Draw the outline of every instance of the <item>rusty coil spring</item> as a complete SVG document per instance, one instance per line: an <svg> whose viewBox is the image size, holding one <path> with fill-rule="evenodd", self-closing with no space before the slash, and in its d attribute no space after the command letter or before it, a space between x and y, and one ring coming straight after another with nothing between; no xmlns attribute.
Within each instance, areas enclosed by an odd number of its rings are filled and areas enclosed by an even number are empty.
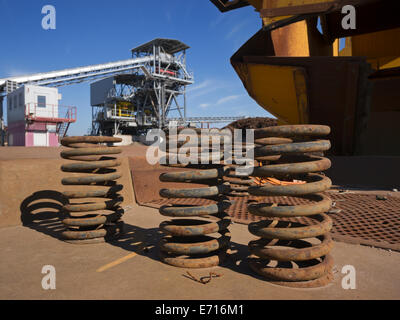
<svg viewBox="0 0 400 320"><path fill-rule="evenodd" d="M69 137L62 139L61 144L69 149L61 151L61 157L75 162L62 165L61 170L70 173L86 173L87 175L75 175L61 179L63 185L74 186L73 190L63 192L64 196L71 200L62 209L67 216L62 220L67 230L62 233L64 240L71 243L81 244L103 242L114 238L122 232L123 223L120 219L124 212L120 205L123 201L123 197L119 193L124 187L115 181L123 176L116 168L121 165L121 160L111 156L123 152L120 148L103 145L122 141L122 139L110 137ZM88 186L83 188L77 186Z"/></svg>
<svg viewBox="0 0 400 320"><path fill-rule="evenodd" d="M234 197L242 197L249 196L248 188L255 185L254 181L250 177L249 179L249 174L244 171L239 170L244 167L244 161L247 160L246 163L250 162L254 163L253 159L245 159L248 158L247 149L255 147L252 145L248 145L245 143L243 143L236 145L234 140L234 147L232 147L232 151L229 159L232 164L229 165L229 171L226 176L224 180L229 183L231 190L228 195Z"/></svg>
<svg viewBox="0 0 400 320"><path fill-rule="evenodd" d="M333 265L333 261L329 253L334 245L329 233L332 227L332 220L325 212L329 211L332 203L331 199L322 193L331 187L331 180L318 172L330 169L331 164L330 160L315 154L330 150L330 141L318 139L329 134L331 129L327 126L309 125L291 125L266 128L257 130L255 134L257 144L263 144L263 146L255 148L255 158L264 161L269 161L267 165L254 168L253 176L260 177L273 177L285 181L302 180L305 184L273 185L268 183L261 186L249 187L249 193L254 196L282 196L298 198L305 200L305 204L300 205L274 204L267 203L249 204L248 211L253 215L270 218L270 219L249 224L249 231L261 239L249 242L249 249L253 255L250 259L250 265L253 270L273 283L293 287L317 287L327 285L332 279L331 269ZM307 217L313 221L309 224L294 222L287 218L299 218Z"/></svg>
<svg viewBox="0 0 400 320"><path fill-rule="evenodd" d="M208 186L204 187L175 189L160 189L160 197L174 199L204 199L213 200L214 204L206 205L183 205L175 204L164 206L159 209L160 214L174 219L162 222L159 227L165 235L160 243L160 256L162 261L173 266L185 268L205 268L219 265L223 261L230 244L230 235L228 228L232 219L224 212L230 207L230 202L224 194L229 191L229 185L224 184L222 179L226 172L226 168L221 165L209 165L187 164L187 171L171 172L160 174L160 182L193 183ZM175 151L168 150L167 158ZM191 219L196 216L199 219ZM205 156L210 159L209 155Z"/></svg>
<svg viewBox="0 0 400 320"><path fill-rule="evenodd" d="M230 185L231 190L228 195L234 197L244 197L249 196L248 189L251 186L255 185L254 180L250 179L248 175L243 175L235 173L234 172L237 167L238 166L230 166L230 173L228 173L226 180Z"/></svg>

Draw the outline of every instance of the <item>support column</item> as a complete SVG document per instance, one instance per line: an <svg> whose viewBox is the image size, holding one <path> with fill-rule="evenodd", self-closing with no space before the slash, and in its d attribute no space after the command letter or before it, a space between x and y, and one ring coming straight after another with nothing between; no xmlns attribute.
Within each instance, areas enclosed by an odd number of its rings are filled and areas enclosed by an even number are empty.
<svg viewBox="0 0 400 320"><path fill-rule="evenodd" d="M162 112L161 113L160 129L164 127L165 123L165 90L165 86L164 82L161 86L160 96L161 104L160 102Z"/></svg>
<svg viewBox="0 0 400 320"><path fill-rule="evenodd" d="M186 86L184 86L184 94L183 92L184 98L184 121L186 125L187 112L186 105Z"/></svg>
<svg viewBox="0 0 400 320"><path fill-rule="evenodd" d="M117 120L114 119L114 135L118 134L117 133ZM116 105L117 105L115 101L114 106L114 117L117 115L116 110L117 110Z"/></svg>
<svg viewBox="0 0 400 320"><path fill-rule="evenodd" d="M3 104L4 96L2 95L0 95L0 146L4 146L5 140L4 122L3 115Z"/></svg>

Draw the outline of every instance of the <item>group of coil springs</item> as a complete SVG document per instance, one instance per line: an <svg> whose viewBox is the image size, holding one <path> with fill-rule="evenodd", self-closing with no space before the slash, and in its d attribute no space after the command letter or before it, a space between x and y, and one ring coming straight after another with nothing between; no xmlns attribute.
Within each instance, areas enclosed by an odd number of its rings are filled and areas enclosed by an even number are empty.
<svg viewBox="0 0 400 320"><path fill-rule="evenodd" d="M185 170L165 173L160 176L161 182L170 182L206 184L203 188L162 189L160 193L161 197L174 199L188 198L193 200L193 205L172 204L160 208L159 213L174 219L161 223L160 228L165 235L160 244L161 261L174 266L188 268L204 268L219 265L230 246L230 237L228 229L231 220L226 212L230 205L227 196L255 196L261 201L247 205L249 213L264 218L260 222L250 223L249 228L250 233L260 238L249 243L250 256L248 260L250 266L258 275L275 284L303 288L324 286L331 282L333 262L329 253L334 245L329 233L332 227L332 220L326 213L331 209L332 201L323 192L331 188L331 180L321 173L331 167L330 159L324 158L322 153L330 149L330 141L322 138L330 134L330 128L326 126L310 125L291 125L264 128L255 130L254 153L256 162L251 177L272 178L289 183L255 185L249 177L236 176L231 167L225 165L221 157L221 165L186 165ZM269 203L264 199L271 196L301 201L299 205L283 203ZM224 177L236 178L234 184L240 186L232 190ZM196 205L198 198L215 200L209 205ZM174 154L177 150L167 150L168 157ZM306 219L307 223L300 223L296 218Z"/></svg>
<svg viewBox="0 0 400 320"><path fill-rule="evenodd" d="M180 148L184 143L167 145L164 165L176 168L160 175L160 182L172 182L190 186L174 189L160 189L160 196L164 198L190 201L190 205L178 202L159 208L160 214L170 218L159 226L164 235L159 245L160 258L164 263L181 268L206 268L220 265L228 255L231 237L229 231L231 220L227 212L231 204L228 196L254 196L260 202L248 204L248 213L264 218L260 221L249 224L248 231L259 239L249 242L250 255L248 259L249 265L258 275L275 284L303 288L324 286L331 282L333 262L330 253L334 244L329 234L332 227L332 220L326 213L331 209L332 201L323 192L331 188L331 180L321 173L332 165L322 153L330 149L330 141L322 138L330 133L330 127L314 125L291 125L256 129L253 148L255 161L251 176L236 175L232 170L238 167L233 157L233 165L226 165L222 154L217 154L217 162L211 146L197 145L196 161L191 160L183 165L170 160L176 159ZM119 193L123 186L115 182L123 176L117 169L121 164L121 160L113 156L122 152L120 148L107 145L122 141L111 137L73 137L62 139L62 145L68 148L61 153L62 158L72 161L62 166L62 171L75 174L62 180L63 185L74 186L73 190L63 192L70 201L63 208L66 217L62 220L67 229L63 233L64 240L73 243L94 243L113 239L122 233L123 225L121 218L124 211L120 206L124 199ZM269 203L266 197L271 196L301 201L299 205L284 203ZM253 183L252 177L263 178L273 178L286 183L276 184L265 183L261 185ZM230 184L228 177L237 179ZM203 165L205 157L210 161ZM232 183L240 187L231 188ZM308 223L299 222L299 218Z"/></svg>

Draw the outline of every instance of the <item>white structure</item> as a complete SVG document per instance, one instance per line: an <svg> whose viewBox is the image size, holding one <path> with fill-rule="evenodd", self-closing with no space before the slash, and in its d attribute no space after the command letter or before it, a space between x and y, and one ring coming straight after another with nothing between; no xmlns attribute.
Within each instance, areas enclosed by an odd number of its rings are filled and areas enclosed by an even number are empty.
<svg viewBox="0 0 400 320"><path fill-rule="evenodd" d="M7 112L9 143L10 146L58 146L58 140L59 134L63 134L63 130L72 122L76 122L76 109L71 107L64 110L59 105L60 95L57 88L53 88L30 85L25 85L15 90L7 95ZM64 115L59 113L65 112Z"/></svg>

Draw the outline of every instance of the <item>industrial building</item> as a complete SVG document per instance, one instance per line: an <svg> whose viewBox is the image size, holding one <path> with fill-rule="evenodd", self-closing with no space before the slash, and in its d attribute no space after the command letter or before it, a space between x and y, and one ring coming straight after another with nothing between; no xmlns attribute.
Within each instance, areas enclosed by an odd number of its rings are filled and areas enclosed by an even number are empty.
<svg viewBox="0 0 400 320"><path fill-rule="evenodd" d="M25 85L7 94L8 146L59 146L59 137L63 137L70 124L76 122L76 107L64 107L59 105L60 95L57 88L50 88L41 86L29 85Z"/></svg>
<svg viewBox="0 0 400 320"><path fill-rule="evenodd" d="M245 117L187 117L186 87L194 83L193 73L188 71L186 60L186 51L190 47L178 40L158 38L131 49L131 59L88 66L0 79L0 145L4 145L5 129L3 114L3 101L5 96L12 106L23 90L28 90L29 86L38 92L46 92L46 94L28 95L24 105L26 112L17 117L16 107L9 109L8 123L9 145L41 145L52 146L57 145L55 136L62 137L66 135L70 124L77 120L77 108L59 108L58 100L52 97L58 95L57 89L49 89L85 82L92 82L90 90L92 113L92 124L88 133L92 135L125 136L126 143L131 142L133 136L142 134L153 128L162 128L170 126L184 126L215 123L225 123L244 118Z"/></svg>
<svg viewBox="0 0 400 320"><path fill-rule="evenodd" d="M193 74L188 71L186 64L186 51L189 46L177 40L167 39L155 39L132 50L132 57L137 63L137 67L132 73L115 75L91 84L91 104L93 108L93 124L92 135L114 135L118 134L137 135L151 128L161 128L169 125L168 117L173 111L178 119L173 123L186 124L186 86L194 83Z"/></svg>

